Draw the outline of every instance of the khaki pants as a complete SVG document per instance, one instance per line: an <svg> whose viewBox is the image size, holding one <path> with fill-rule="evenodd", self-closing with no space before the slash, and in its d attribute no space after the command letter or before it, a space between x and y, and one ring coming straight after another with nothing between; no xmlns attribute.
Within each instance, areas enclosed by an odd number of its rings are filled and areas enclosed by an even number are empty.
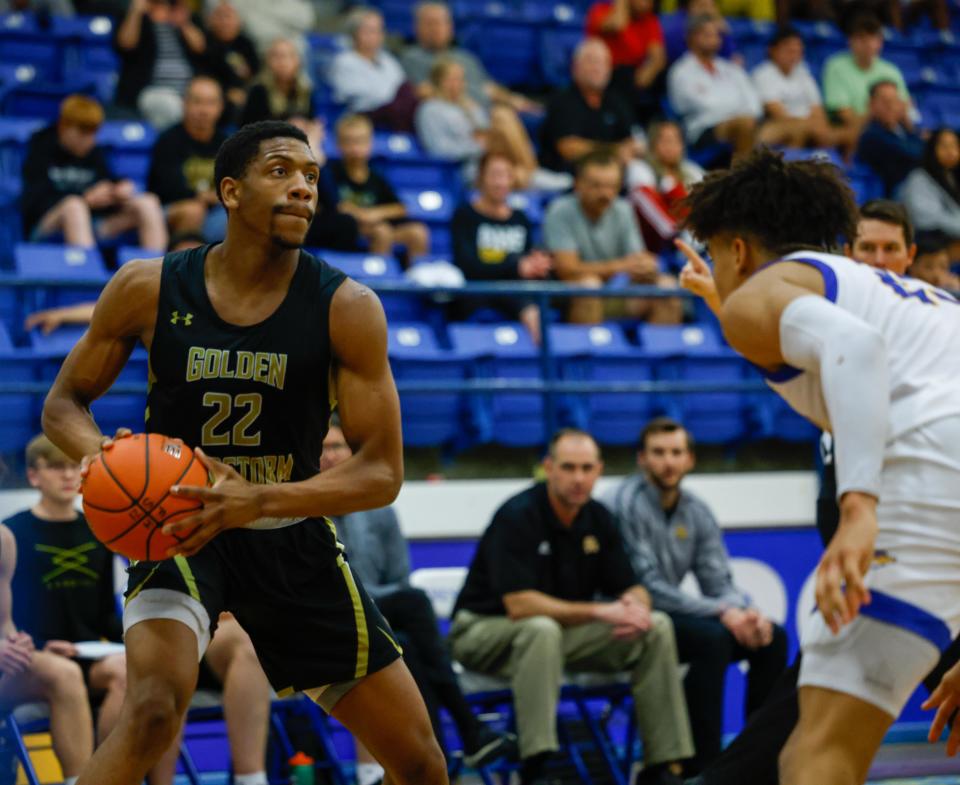
<svg viewBox="0 0 960 785"><path fill-rule="evenodd" d="M537 616L513 622L505 616L485 616L462 610L455 616L450 632L450 640L454 657L469 669L510 679L514 700L521 756L526 758L539 753L559 750L556 727L557 706L564 670L613 673L629 671L638 725L644 745L646 765L685 759L693 755L694 749L678 665L672 624L667 614L652 612L652 628L640 639L628 641L614 639L611 626L598 622L565 628L549 617Z"/></svg>

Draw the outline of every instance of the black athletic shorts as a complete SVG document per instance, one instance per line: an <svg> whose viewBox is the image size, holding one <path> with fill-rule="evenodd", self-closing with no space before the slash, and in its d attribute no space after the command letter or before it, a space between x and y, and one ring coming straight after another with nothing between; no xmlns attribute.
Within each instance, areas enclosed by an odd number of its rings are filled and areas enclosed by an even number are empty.
<svg viewBox="0 0 960 785"><path fill-rule="evenodd" d="M307 519L295 525L269 530L234 529L221 533L195 555L156 562L136 562L128 570L127 607L138 596L153 589L171 590L190 596L204 607L209 618L211 636L221 611L231 611L250 638L269 681L279 695L353 681L384 668L401 656L391 628L350 570L332 524L324 519ZM164 618L160 613L145 618Z"/></svg>

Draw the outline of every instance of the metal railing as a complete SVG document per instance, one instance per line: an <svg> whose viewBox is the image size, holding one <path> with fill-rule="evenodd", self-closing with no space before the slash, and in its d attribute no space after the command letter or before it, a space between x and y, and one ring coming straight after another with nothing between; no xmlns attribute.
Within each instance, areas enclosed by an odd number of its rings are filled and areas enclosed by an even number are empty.
<svg viewBox="0 0 960 785"><path fill-rule="evenodd" d="M540 379L503 378L452 380L397 380L397 389L402 394L443 393L459 394L515 392L543 395L544 433L555 433L557 422L557 397L565 395L596 394L653 394L657 395L734 392L759 392L768 389L762 379L712 382L674 380L642 381L589 381L560 379L549 328L552 322L551 301L583 297L610 298L674 298L693 299L694 295L685 290L642 285L595 288L568 285L560 282L474 282L459 286L424 286L411 282L366 279L362 282L379 294L400 294L422 298L442 298L447 301L459 298L509 297L530 301L538 307L541 321L541 338L539 349ZM82 288L99 289L105 284L102 278L80 278L69 280L54 280L0 274L0 287L10 286L22 289L55 288ZM45 394L49 388L49 382L8 382L0 379L0 395L23 394ZM141 384L117 383L111 387L109 394L141 394L145 392Z"/></svg>

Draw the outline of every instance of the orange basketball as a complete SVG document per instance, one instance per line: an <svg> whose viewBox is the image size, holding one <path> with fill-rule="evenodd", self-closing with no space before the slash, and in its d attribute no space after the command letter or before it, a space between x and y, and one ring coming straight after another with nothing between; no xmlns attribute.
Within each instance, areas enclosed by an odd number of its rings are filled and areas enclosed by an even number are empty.
<svg viewBox="0 0 960 785"><path fill-rule="evenodd" d="M159 434L138 434L118 439L110 449L103 452L90 463L88 472L82 481L83 510L89 525L94 534L106 547L133 560L163 560L168 549L187 538L192 531L166 536L160 529L166 522L185 517L202 508L202 503L195 499L176 497L169 490L174 485L204 486L208 484L208 473L189 446Z"/></svg>

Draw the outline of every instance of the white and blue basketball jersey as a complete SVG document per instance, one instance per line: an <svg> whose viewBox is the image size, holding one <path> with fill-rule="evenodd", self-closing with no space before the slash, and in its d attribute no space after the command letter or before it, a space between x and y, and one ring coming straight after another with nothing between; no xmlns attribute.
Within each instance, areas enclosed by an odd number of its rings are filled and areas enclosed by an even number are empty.
<svg viewBox="0 0 960 785"><path fill-rule="evenodd" d="M960 414L960 303L948 293L917 280L855 262L847 257L813 252L799 252L778 260L804 263L817 268L823 276L826 297L841 308L875 328L882 336L886 345L890 390L890 417L888 439L893 439L917 427L942 418ZM769 385L799 413L827 431L832 431L818 373L785 366L774 372L763 372ZM843 342L843 335L836 335L836 340Z"/></svg>

